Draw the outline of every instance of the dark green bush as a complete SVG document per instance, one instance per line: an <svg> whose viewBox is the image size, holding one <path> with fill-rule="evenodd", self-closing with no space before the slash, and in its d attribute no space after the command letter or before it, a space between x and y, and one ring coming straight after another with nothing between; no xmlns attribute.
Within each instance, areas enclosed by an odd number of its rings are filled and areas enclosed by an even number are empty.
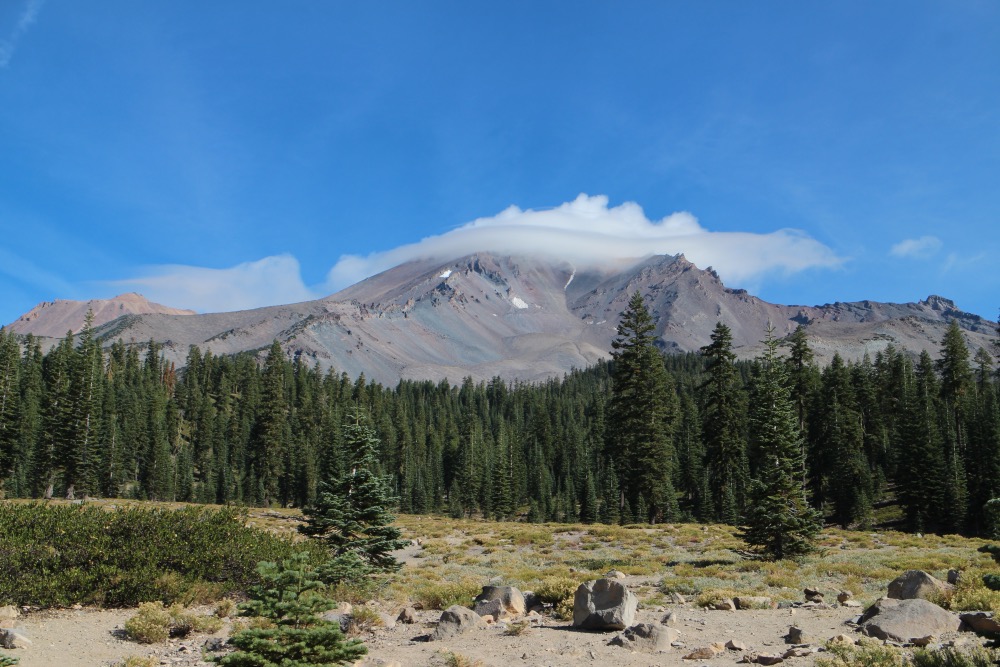
<svg viewBox="0 0 1000 667"><path fill-rule="evenodd" d="M109 510L91 506L0 503L0 605L66 606L76 603L110 606L133 606L145 601L161 600L169 603L194 590L210 589L218 594L246 588L258 580L256 565L259 561L287 558L295 551L314 548L307 544L297 545L261 530L245 526L244 515L230 508L187 508L179 510L131 507Z"/></svg>

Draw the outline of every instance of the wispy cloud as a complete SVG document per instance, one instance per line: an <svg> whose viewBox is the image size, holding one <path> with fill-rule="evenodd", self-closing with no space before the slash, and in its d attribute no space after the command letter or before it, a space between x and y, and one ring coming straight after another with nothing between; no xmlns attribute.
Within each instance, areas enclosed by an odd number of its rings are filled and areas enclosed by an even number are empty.
<svg viewBox="0 0 1000 667"><path fill-rule="evenodd" d="M0 68L6 68L10 62L21 38L36 21L45 0L27 0L14 26L8 36L4 39L0 39Z"/></svg>
<svg viewBox="0 0 1000 667"><path fill-rule="evenodd" d="M703 227L691 213L678 211L660 220L649 220L640 206L632 202L609 208L607 197L581 194L574 201L546 210L524 210L513 206L492 217L478 219L445 234L426 238L416 243L364 256L350 255L342 257L328 274L328 289L336 290L404 262L421 258L448 259L478 251L551 256L571 261L580 266L598 266L623 258L639 258L655 254L683 254L701 268L712 266L725 280L737 283L777 272L788 274L811 268L835 268L844 262L830 248L796 229L781 229L766 234L743 232L712 232Z"/></svg>
<svg viewBox="0 0 1000 667"><path fill-rule="evenodd" d="M321 294L312 291L302 283L299 261L290 255L277 255L227 268L218 269L179 265L152 266L143 276L108 283L123 291L138 291L152 301L174 307L193 309L200 312L221 312L255 308L270 305L290 303L318 298Z"/></svg>
<svg viewBox="0 0 1000 667"><path fill-rule="evenodd" d="M893 245L889 251L892 256L903 258L926 259L937 253L943 245L941 240L934 236L927 235L914 239L907 239Z"/></svg>

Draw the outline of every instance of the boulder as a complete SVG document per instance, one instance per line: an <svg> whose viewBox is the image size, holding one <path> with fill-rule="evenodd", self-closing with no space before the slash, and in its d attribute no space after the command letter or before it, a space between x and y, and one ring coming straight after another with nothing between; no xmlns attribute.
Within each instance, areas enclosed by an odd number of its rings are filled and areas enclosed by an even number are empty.
<svg viewBox="0 0 1000 667"><path fill-rule="evenodd" d="M922 599L914 599L900 600L888 598L882 598L877 601L862 615L860 627L862 633L879 639L907 643L914 639L958 630L961 622L958 616L949 612L934 604Z"/></svg>
<svg viewBox="0 0 1000 667"><path fill-rule="evenodd" d="M504 610L511 615L518 616L525 614L526 610L525 598L519 589L509 586L484 586L481 593L474 599L474 604L477 605L481 602L489 602L495 600L499 600Z"/></svg>
<svg viewBox="0 0 1000 667"><path fill-rule="evenodd" d="M961 621L973 631L977 633L1000 634L1000 623L994 617L993 612L972 612L960 614Z"/></svg>
<svg viewBox="0 0 1000 667"><path fill-rule="evenodd" d="M396 620L401 623L408 624L413 624L417 622L417 617L416 608L409 606L402 609L398 615Z"/></svg>
<svg viewBox="0 0 1000 667"><path fill-rule="evenodd" d="M670 650L672 642L677 640L679 635L678 630L655 624L642 623L630 627L610 641L609 645L621 646L637 652L650 653L658 653Z"/></svg>
<svg viewBox="0 0 1000 667"><path fill-rule="evenodd" d="M726 649L734 651L746 651L747 649L746 644L739 640L731 639L726 642L725 647Z"/></svg>
<svg viewBox="0 0 1000 667"><path fill-rule="evenodd" d="M637 597L623 584L617 580L601 579L586 582L578 587L574 599L573 627L590 630L608 631L613 630L622 630L634 624L638 601Z"/></svg>
<svg viewBox="0 0 1000 667"><path fill-rule="evenodd" d="M485 628L487 624L483 618L470 609L456 604L443 611L435 631L431 634L429 640L434 641L448 639L467 632L474 629Z"/></svg>
<svg viewBox="0 0 1000 667"><path fill-rule="evenodd" d="M900 600L921 599L926 600L952 589L951 585L939 580L925 572L920 570L908 570L891 582L888 587L887 597Z"/></svg>

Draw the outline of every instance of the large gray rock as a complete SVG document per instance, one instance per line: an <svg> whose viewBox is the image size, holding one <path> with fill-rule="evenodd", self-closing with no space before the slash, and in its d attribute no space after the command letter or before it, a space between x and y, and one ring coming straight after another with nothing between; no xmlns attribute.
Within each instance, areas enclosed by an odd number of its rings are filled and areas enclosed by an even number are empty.
<svg viewBox="0 0 1000 667"><path fill-rule="evenodd" d="M526 613L526 605L524 596L519 589L509 586L484 586L481 593L474 599L474 608L479 612L478 605L481 603L487 603L495 600L499 600L502 606L503 610L512 615L517 616L522 615Z"/></svg>
<svg viewBox="0 0 1000 667"><path fill-rule="evenodd" d="M641 623L628 628L622 633L613 638L608 644L612 645L621 646L637 652L652 653L668 652L671 648L671 643L679 638L679 632L675 629L656 624Z"/></svg>
<svg viewBox="0 0 1000 667"><path fill-rule="evenodd" d="M618 580L600 579L589 581L579 586L574 596L574 605L573 626L582 629L606 631L623 630L634 623L638 602L637 597L623 584Z"/></svg>
<svg viewBox="0 0 1000 667"><path fill-rule="evenodd" d="M0 647L7 649L21 649L29 647L32 643L27 637L12 629L0 629Z"/></svg>
<svg viewBox="0 0 1000 667"><path fill-rule="evenodd" d="M887 598L880 598L861 617L861 633L881 639L906 643L914 639L956 631L960 628L961 622L958 616L934 604L922 599L899 600Z"/></svg>
<svg viewBox="0 0 1000 667"><path fill-rule="evenodd" d="M913 599L929 599L953 588L950 584L939 580L925 572L920 570L908 570L889 583L887 597L894 599L906 600Z"/></svg>
<svg viewBox="0 0 1000 667"><path fill-rule="evenodd" d="M487 627L486 621L472 610L458 605L453 605L443 612L436 628L430 637L430 641L444 640L473 630Z"/></svg>

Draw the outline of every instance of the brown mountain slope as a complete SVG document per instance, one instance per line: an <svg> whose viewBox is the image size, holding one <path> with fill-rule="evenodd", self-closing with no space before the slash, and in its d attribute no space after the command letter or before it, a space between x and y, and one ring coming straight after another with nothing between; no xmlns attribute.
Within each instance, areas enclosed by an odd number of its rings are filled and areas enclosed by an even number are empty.
<svg viewBox="0 0 1000 667"><path fill-rule="evenodd" d="M990 345L995 323L959 311L951 301L937 297L910 304L837 303L814 307L773 305L743 291L726 288L714 272L699 269L681 256L656 256L601 270L576 270L571 263L480 253L450 261L422 260L401 265L321 300L238 312L185 316L162 314L127 315L97 330L104 341L160 341L168 358L182 366L190 344L218 354L265 350L276 338L291 357L391 385L403 378L459 381L462 377L535 380L556 376L607 357L620 314L633 291L641 291L654 317L661 342L665 350L694 351L707 344L716 322L723 321L732 329L735 349L742 358L757 355L768 321L782 337L803 324L820 363L829 360L837 352L849 360L876 353L891 344L919 353L924 349L936 354L948 322L957 318L972 349Z"/></svg>
<svg viewBox="0 0 1000 667"><path fill-rule="evenodd" d="M87 311L91 310L94 315L94 326L105 324L124 315L159 313L173 315L193 315L195 311L178 309L151 302L138 293L127 293L108 299L96 299L88 301L59 300L41 303L6 327L10 331L21 334L30 334L47 337L63 337L69 331L77 332L83 327Z"/></svg>

